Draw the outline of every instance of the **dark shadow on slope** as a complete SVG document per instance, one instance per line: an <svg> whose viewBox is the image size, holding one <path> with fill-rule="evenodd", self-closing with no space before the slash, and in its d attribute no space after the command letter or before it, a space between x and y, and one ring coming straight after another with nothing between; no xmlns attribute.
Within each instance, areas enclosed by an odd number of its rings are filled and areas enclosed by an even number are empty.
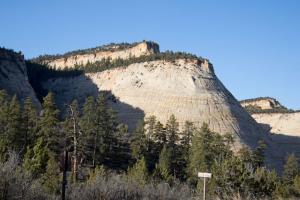
<svg viewBox="0 0 300 200"><path fill-rule="evenodd" d="M143 110L134 107L126 103L120 101L111 91L105 90L100 91L96 84L88 77L83 74L77 76L63 77L55 77L54 79L50 79L42 83L43 90L47 91L52 91L55 95L57 104L62 111L63 116L67 104L69 104L76 99L81 107L82 107L85 101L86 97L91 96L97 97L100 93L104 93L109 107L111 107L116 111L118 116L119 122L127 124L130 132L134 130L138 121L144 118L145 115Z"/></svg>
<svg viewBox="0 0 300 200"><path fill-rule="evenodd" d="M295 136L285 135L284 133L280 134L270 132L271 128L269 124L259 123L258 123L266 132L266 133L268 140L269 146L267 150L266 149L266 154L268 154L272 156L272 158L268 158L276 161L270 166L276 168L278 173L282 175L283 169L283 167L286 159L289 154L295 154L299 159L300 157L300 137ZM300 165L300 160L299 163Z"/></svg>
<svg viewBox="0 0 300 200"><path fill-rule="evenodd" d="M44 82L52 78L65 78L76 77L82 75L84 72L81 70L69 69L71 70L59 70L53 69L45 65L34 63L29 61L25 61L27 69L27 73L29 81L29 82L34 90L40 102L42 103L44 97L47 95L48 91L43 88L42 86L42 82Z"/></svg>

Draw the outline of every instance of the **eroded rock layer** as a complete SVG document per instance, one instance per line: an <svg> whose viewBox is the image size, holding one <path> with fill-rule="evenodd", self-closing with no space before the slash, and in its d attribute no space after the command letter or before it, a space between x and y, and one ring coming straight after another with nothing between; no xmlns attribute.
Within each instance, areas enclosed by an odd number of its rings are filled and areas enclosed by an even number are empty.
<svg viewBox="0 0 300 200"><path fill-rule="evenodd" d="M283 107L276 99L268 97L263 97L259 98L251 99L244 100L240 102L243 107L251 106L255 106L263 110L267 110L276 108L280 108Z"/></svg>
<svg viewBox="0 0 300 200"><path fill-rule="evenodd" d="M86 53L75 54L77 53L68 53L71 55L62 55L55 58L47 59L42 59L42 63L46 64L52 67L59 69L72 68L77 65L84 65L88 63L93 63L105 59L109 59L114 60L119 58L122 59L127 59L131 57L137 57L151 54L155 53L159 53L159 47L156 43L152 42L144 41L146 42L135 43L137 44L127 46L113 45L108 46L99 48L99 49L95 48L91 50L82 50Z"/></svg>
<svg viewBox="0 0 300 200"><path fill-rule="evenodd" d="M44 87L49 90L54 91L57 95L59 102L69 102L76 98L82 102L87 95L95 95L100 91L107 91L114 101L109 102L118 112L121 120L129 125L132 130L137 120L148 116L155 115L162 123L166 123L171 114L175 115L181 126L188 120L194 122L197 126L201 126L203 122L208 123L211 129L222 134L227 133L232 133L237 141L237 147L244 144L254 147L258 141L266 136L260 127L244 109L228 90L224 86L215 75L212 65L206 60L205 61L180 59L173 62L162 61L164 60L133 64L127 67L121 67L96 73L87 74L67 79L63 78L49 80L44 83Z"/></svg>

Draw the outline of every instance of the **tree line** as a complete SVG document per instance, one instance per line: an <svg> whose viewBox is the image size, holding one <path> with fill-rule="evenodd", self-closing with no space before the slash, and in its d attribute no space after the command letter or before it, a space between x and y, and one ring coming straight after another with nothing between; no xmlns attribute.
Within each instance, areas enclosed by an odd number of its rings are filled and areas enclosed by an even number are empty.
<svg viewBox="0 0 300 200"><path fill-rule="evenodd" d="M265 145L262 140L253 151L245 146L237 152L233 152L232 147L235 139L229 134L221 135L210 130L205 122L199 129L193 123L187 121L181 131L175 116L172 114L165 125L158 121L155 116L151 116L139 122L133 133L129 133L127 125L118 122L117 113L107 105L105 95L101 94L96 98L89 96L81 107L75 99L71 104L66 105L67 115L62 117L55 103L55 97L52 92L43 98L42 112L36 109L29 97L21 104L16 96L10 98L5 91L0 91L0 166L11 166L12 152L17 152L20 162L15 162L17 166L11 167L17 175L21 173L21 180L35 180L43 193L56 196L60 193L62 151L66 150L70 152L70 172L68 177L69 187L73 189L68 195L73 196L84 194L88 196L92 190L102 194L100 189L94 188L99 184L121 184L117 187L124 192L119 195L132 195L137 199L147 195L145 191L152 187L161 187L161 183L169 186L168 192L172 193L172 188L183 188L182 183L187 186L191 198L203 193L202 180L197 177L197 172L211 172L214 176L209 180L207 191L210 198L232 199L232 194L239 194L243 199L266 198L279 198L300 197L300 174L296 155L290 155L287 159L282 177L278 175L275 170L269 170L265 165ZM2 199L7 199L14 190L10 190L10 185L15 184L16 176L13 180L9 178L0 180L0 195ZM131 184L138 185L136 190L128 188Z"/></svg>

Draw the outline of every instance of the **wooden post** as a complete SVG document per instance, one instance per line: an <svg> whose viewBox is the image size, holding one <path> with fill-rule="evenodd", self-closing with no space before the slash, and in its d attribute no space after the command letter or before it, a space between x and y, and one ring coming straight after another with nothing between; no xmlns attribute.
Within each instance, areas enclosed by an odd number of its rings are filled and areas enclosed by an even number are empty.
<svg viewBox="0 0 300 200"><path fill-rule="evenodd" d="M207 199L206 198L206 178L204 178L204 182L203 193L203 200Z"/></svg>
<svg viewBox="0 0 300 200"><path fill-rule="evenodd" d="M203 195L203 200L205 200L206 196L206 178L211 178L212 176L212 174L211 173L199 172L198 175L199 178L203 178L204 180Z"/></svg>
<svg viewBox="0 0 300 200"><path fill-rule="evenodd" d="M68 151L66 150L64 151L63 162L64 162L63 169L63 173L62 188L61 199L64 200L65 200L65 194L67 182L67 178L68 162Z"/></svg>

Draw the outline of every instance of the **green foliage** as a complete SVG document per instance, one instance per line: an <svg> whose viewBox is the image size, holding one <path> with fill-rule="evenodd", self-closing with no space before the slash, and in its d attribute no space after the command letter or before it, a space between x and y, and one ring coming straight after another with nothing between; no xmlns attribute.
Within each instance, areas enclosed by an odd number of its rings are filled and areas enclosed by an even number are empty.
<svg viewBox="0 0 300 200"><path fill-rule="evenodd" d="M146 156L146 152L148 148L146 135L145 134L144 121L139 121L133 135L131 139L130 145L132 153L133 158L137 160L141 159L141 158Z"/></svg>
<svg viewBox="0 0 300 200"><path fill-rule="evenodd" d="M94 97L90 96L91 97L87 97L83 107L82 115L80 119L79 126L81 127L83 136L82 135L84 144L83 148L84 156L87 161L90 165L94 165L94 161L93 156L95 139L97 128L97 123L96 118L97 120L97 114L95 111L96 103Z"/></svg>
<svg viewBox="0 0 300 200"><path fill-rule="evenodd" d="M45 141L45 146L50 149L49 150L57 155L59 152L59 141L60 137L59 124L59 111L56 106L54 96L54 94L50 92L44 99L43 106L43 112L39 122L39 132L38 134L40 138L44 141Z"/></svg>
<svg viewBox="0 0 300 200"><path fill-rule="evenodd" d="M248 113L252 114L265 113L294 113L299 111L293 111L295 110L288 109L284 107L277 107L270 109L262 109L261 107L252 105L248 105L244 107L246 108L244 109L246 109Z"/></svg>
<svg viewBox="0 0 300 200"><path fill-rule="evenodd" d="M231 149L234 140L230 134L221 135L210 130L207 124L203 124L201 128L197 128L190 122L186 122L182 132L174 115L170 116L165 126L152 116L139 124L133 134L128 133L127 125L117 123L116 114L106 103L105 93L101 94L96 100L92 97L88 97L82 109L76 101L69 105L67 115L63 119L59 117L59 112L54 103L54 96L50 93L44 100L41 116L39 116L30 99L26 99L22 108L16 97L10 99L4 91L0 91L0 142L1 158L0 165L9 158L9 150L14 149L20 152L21 158L17 168L22 171L22 177L26 173L35 180L39 180L43 190L47 193L57 195L59 190L60 177L59 179L58 156L62 151L62 145L66 146L70 153L70 160L73 174L76 174L76 181L70 183L70 187L81 185L81 189L95 184L100 180L104 180L104 184L112 176L110 171L115 170L122 177L124 171L128 168L128 184L133 182L144 187L148 187L150 182L156 184L161 181L175 187L178 182L188 182L190 190L203 191L202 180L197 177L199 171L212 172L213 176L207 183L208 198L232 199L234 194L238 194L242 199L277 198L291 198L300 196L300 183L298 163L296 155L290 155L284 167L283 177L278 177L275 171L271 171L266 168L264 161L266 145L260 141L255 149L243 148L238 152L234 153ZM4 190L4 196L11 191ZM8 180L4 180L5 185Z"/></svg>
<svg viewBox="0 0 300 200"><path fill-rule="evenodd" d="M191 145L189 148L189 153L186 155L188 155L187 170L188 179L190 183L196 185L198 180L197 175L198 172L206 171L208 167L207 167L205 162L204 143L204 139L200 131L196 131L194 135L192 136L191 141Z"/></svg>
<svg viewBox="0 0 300 200"><path fill-rule="evenodd" d="M149 177L148 170L146 164L145 158L143 157L137 161L132 167L128 169L128 175L129 179L131 179L139 183L140 184L145 185L147 182Z"/></svg>
<svg viewBox="0 0 300 200"><path fill-rule="evenodd" d="M49 158L49 154L48 150L45 145L45 143L42 138L39 138L36 143L34 147L32 149L28 147L25 155L23 164L25 169L31 173L34 177L37 177L39 175L44 173L46 169L47 163Z"/></svg>
<svg viewBox="0 0 300 200"><path fill-rule="evenodd" d="M172 178L171 171L171 166L172 162L171 157L171 152L165 144L159 156L159 161L156 167L157 172L164 181L170 182L171 176Z"/></svg>
<svg viewBox="0 0 300 200"><path fill-rule="evenodd" d="M86 54L94 54L100 51L113 51L111 52L127 49L133 47L139 44L139 42L134 42L136 43L112 43L96 47L92 48L85 49L81 49L73 51L68 52L62 55L43 55L33 59L31 60L38 63L42 63L45 61L57 59L61 58L65 58L72 56Z"/></svg>
<svg viewBox="0 0 300 200"><path fill-rule="evenodd" d="M294 179L298 174L299 176L299 171L298 160L294 154L292 154L287 157L287 160L284 166L283 179L284 183L290 185L292 185Z"/></svg>
<svg viewBox="0 0 300 200"><path fill-rule="evenodd" d="M43 175L41 179L43 187L44 187L46 192L47 192L50 194L57 194L59 193L60 185L60 179L59 174L60 172L59 167L54 157L52 156L50 156L50 158L47 163L46 171Z"/></svg>
<svg viewBox="0 0 300 200"><path fill-rule="evenodd" d="M0 131L0 160L4 160L5 158L5 154L9 145L9 137L7 133L7 127L9 111L9 105L8 96L5 90L0 90Z"/></svg>
<svg viewBox="0 0 300 200"><path fill-rule="evenodd" d="M106 168L102 165L98 165L98 166L90 171L88 180L86 181L90 183L95 182L95 180L97 177L98 176L106 176L107 174L108 173Z"/></svg>
<svg viewBox="0 0 300 200"><path fill-rule="evenodd" d="M29 97L30 98L26 98L24 102L23 110L22 114L23 126L22 126L24 134L24 150L26 150L27 146L33 147L32 146L34 145L38 132L38 119L39 121L37 110L35 106L34 106L31 98Z"/></svg>

